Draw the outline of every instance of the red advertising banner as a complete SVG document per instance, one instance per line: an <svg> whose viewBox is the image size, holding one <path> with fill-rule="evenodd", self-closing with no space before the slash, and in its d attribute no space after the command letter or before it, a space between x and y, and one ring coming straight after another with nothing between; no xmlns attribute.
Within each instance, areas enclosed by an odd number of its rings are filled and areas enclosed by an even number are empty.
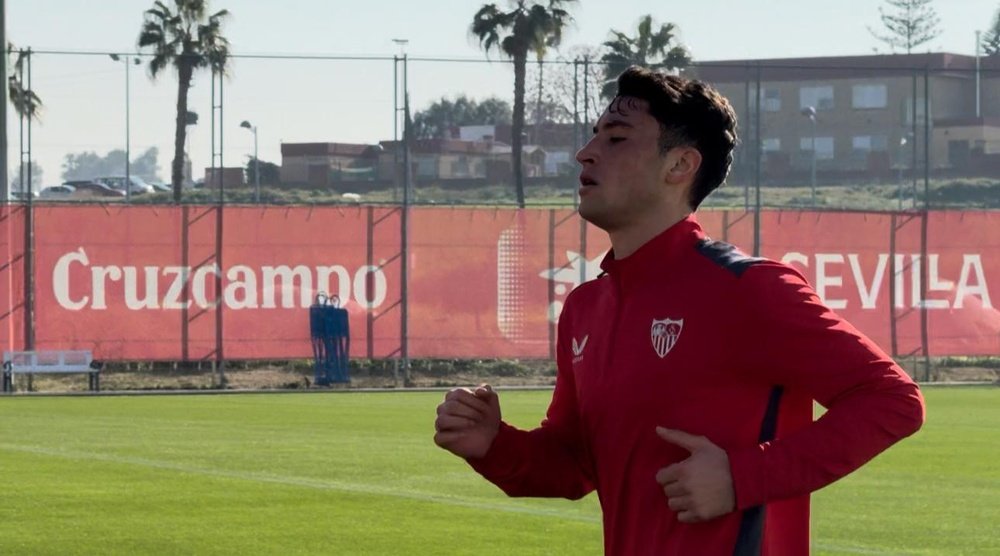
<svg viewBox="0 0 1000 556"><path fill-rule="evenodd" d="M568 293L583 281L595 278L609 245L606 235L566 209L413 208L408 215L405 285L402 210L397 207L226 207L80 206L35 206L35 347L42 349L92 349L99 360L213 359L220 354L227 359L310 358L309 307L320 292L336 296L350 314L353 357L389 357L401 352L405 295L407 346L410 357L551 357L558 315ZM931 355L1000 355L1000 212L866 213L767 211L761 215L761 254L790 264L802 271L826 302L885 348L898 355L922 354L925 344ZM24 346L24 208L0 206L0 302L1 348ZM706 211L698 217L709 234L753 252L754 214L740 211Z"/></svg>
<svg viewBox="0 0 1000 556"><path fill-rule="evenodd" d="M24 288L25 280L24 234L25 228L24 218L26 211L23 207L0 204L0 351L23 349L25 338L24 316L26 292Z"/></svg>
<svg viewBox="0 0 1000 556"><path fill-rule="evenodd" d="M825 302L884 348L897 356L922 355L925 337L929 355L1000 355L1000 315L996 305L1000 291L1000 212L868 213L796 212L777 211L762 213L762 255L794 265L804 274Z"/></svg>
<svg viewBox="0 0 1000 556"><path fill-rule="evenodd" d="M221 221L216 207L51 207L36 208L36 310L37 348L92 348L96 357L107 360L213 359L221 343L224 357L234 359L311 357L308 310L319 292L335 295L350 314L353 339L363 347L374 330L370 356L379 357L398 349L399 326L397 314L399 297L399 210L367 208L226 208ZM216 257L218 229L223 239L220 257ZM217 295L216 277L221 277L222 295Z"/></svg>

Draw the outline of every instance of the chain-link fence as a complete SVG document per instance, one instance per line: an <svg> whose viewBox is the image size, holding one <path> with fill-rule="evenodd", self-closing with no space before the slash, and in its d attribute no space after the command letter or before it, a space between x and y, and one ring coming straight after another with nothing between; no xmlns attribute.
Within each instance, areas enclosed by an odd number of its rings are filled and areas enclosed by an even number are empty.
<svg viewBox="0 0 1000 556"><path fill-rule="evenodd" d="M561 298L592 274L607 246L603 235L583 225L573 210L579 174L574 158L608 99L600 95L609 78L600 62L582 58L528 64L525 125L518 132L509 120L514 77L510 62L392 57L237 56L227 76L195 75L178 143L177 78L168 72L152 83L143 71L149 59L129 54L32 52L23 78L45 103L40 119L10 121L11 187L0 217L3 347L11 348L84 347L111 361L252 361L308 357L306 310L315 293L335 291L349 304L356 356L407 363L410 358L550 358ZM707 200L701 217L713 236L801 267L825 298L900 359L1000 354L1000 327L994 302L1000 294L996 213L1000 200L1000 63L944 54L830 59L692 64L682 72L713 84L731 101L740 119L740 140L728 184ZM517 210L511 142L517 132L523 141L522 174L527 210ZM170 186L176 145L182 146L180 207Z"/></svg>
<svg viewBox="0 0 1000 556"><path fill-rule="evenodd" d="M153 82L147 75L148 58L124 53L29 52L23 78L43 101L41 120L12 119L8 131L12 150L23 155L11 157L11 195L23 198L28 181L41 199L120 201L114 194L84 183L95 180L127 193L129 203L171 202L169 188L178 143L184 202L289 204L349 202L500 205L516 203L510 108L514 104L512 63L505 61L380 57L235 56L223 78L207 72L196 74L187 96L183 142L177 143L178 95L176 76L167 69ZM708 201L709 206L752 208L759 187L762 206L896 210L930 207L996 208L1000 175L1000 59L939 54L695 63L680 71L715 85L738 111L741 138L729 183ZM600 94L612 78L600 62L581 58L528 63L525 91L522 174L527 204L572 205L577 185L575 155L608 99ZM478 118L456 100L465 95L474 105L495 97L505 109L480 110ZM153 185L123 186L124 175ZM83 192L49 187L74 182ZM434 109L444 98L452 109Z"/></svg>

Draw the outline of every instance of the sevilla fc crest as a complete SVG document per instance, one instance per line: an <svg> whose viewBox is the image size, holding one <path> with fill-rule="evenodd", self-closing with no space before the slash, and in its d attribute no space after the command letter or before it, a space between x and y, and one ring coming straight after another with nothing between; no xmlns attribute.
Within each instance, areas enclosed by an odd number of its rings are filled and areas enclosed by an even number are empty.
<svg viewBox="0 0 1000 556"><path fill-rule="evenodd" d="M660 320L653 319L651 327L651 339L654 350L660 358L665 357L677 343L683 327L683 319L677 320L666 319Z"/></svg>

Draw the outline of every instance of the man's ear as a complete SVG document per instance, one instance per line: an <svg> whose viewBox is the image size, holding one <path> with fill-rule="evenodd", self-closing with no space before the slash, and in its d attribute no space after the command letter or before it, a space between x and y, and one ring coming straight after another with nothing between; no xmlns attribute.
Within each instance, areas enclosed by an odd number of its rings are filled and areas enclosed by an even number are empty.
<svg viewBox="0 0 1000 556"><path fill-rule="evenodd" d="M690 147L676 147L667 153L667 174L666 178L668 182L673 183L693 182L696 176L702 162L702 155L697 149Z"/></svg>

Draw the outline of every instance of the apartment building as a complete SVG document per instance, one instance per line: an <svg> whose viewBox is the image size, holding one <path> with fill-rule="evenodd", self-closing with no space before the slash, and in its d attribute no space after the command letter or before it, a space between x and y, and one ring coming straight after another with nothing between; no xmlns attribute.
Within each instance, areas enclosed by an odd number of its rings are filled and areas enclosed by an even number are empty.
<svg viewBox="0 0 1000 556"><path fill-rule="evenodd" d="M830 181L894 179L903 175L923 174L926 160L933 175L1000 176L1000 57L980 58L978 66L975 57L944 53L717 61L697 64L689 73L716 86L732 103L740 119L742 146L736 165L746 172L753 164L759 123L762 177L776 183L800 183L811 171L814 158L819 178Z"/></svg>

